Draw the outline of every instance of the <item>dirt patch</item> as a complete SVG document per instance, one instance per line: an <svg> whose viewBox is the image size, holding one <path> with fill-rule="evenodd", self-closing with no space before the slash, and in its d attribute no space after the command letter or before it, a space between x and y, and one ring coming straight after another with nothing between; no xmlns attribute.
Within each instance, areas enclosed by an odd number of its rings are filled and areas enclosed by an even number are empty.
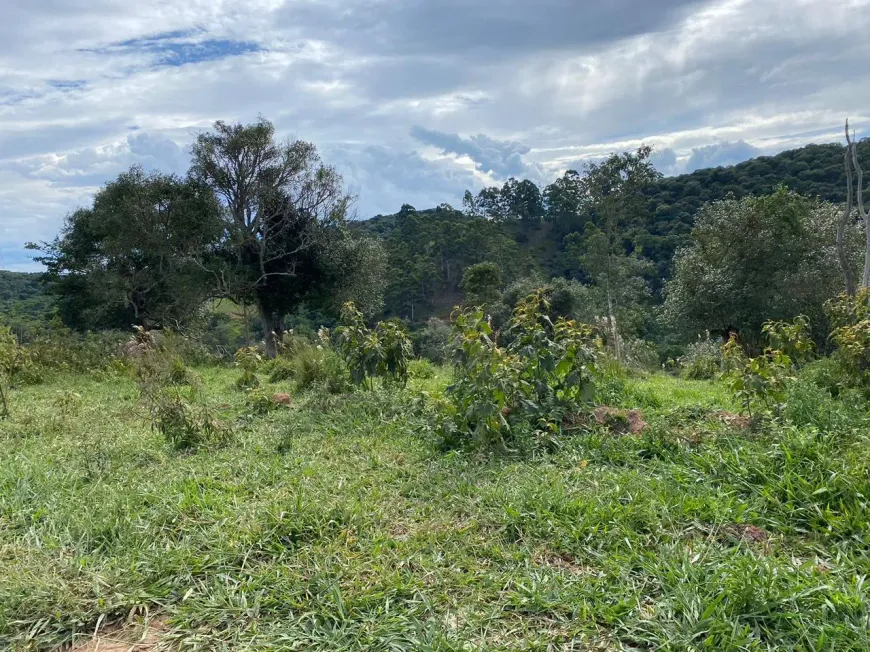
<svg viewBox="0 0 870 652"><path fill-rule="evenodd" d="M769 540L769 535L765 530L757 526L749 524L731 524L723 528L722 532L728 537L745 541L749 543L755 543L766 544Z"/></svg>
<svg viewBox="0 0 870 652"><path fill-rule="evenodd" d="M67 651L72 652L163 652L169 649L168 645L162 641L163 636L169 629L166 619L158 617L150 619L137 619L121 624L98 628L96 632L89 637L80 637Z"/></svg>
<svg viewBox="0 0 870 652"><path fill-rule="evenodd" d="M752 428L752 422L749 417L722 410L715 413L715 416L724 424L735 429L748 430Z"/></svg>
<svg viewBox="0 0 870 652"><path fill-rule="evenodd" d="M594 421L599 425L603 425L608 427L616 434L638 434L644 431L649 425L644 421L642 413L638 410L622 410L605 406L597 407L593 412Z"/></svg>
<svg viewBox="0 0 870 652"><path fill-rule="evenodd" d="M576 561L571 553L563 552L555 552L546 548L535 553L533 560L536 565L550 567L573 575L590 574L592 570Z"/></svg>

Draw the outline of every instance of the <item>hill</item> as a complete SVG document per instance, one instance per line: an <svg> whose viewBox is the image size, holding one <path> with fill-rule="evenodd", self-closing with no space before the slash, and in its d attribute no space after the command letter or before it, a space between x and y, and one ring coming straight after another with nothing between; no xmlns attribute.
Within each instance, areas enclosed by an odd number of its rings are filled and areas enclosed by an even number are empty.
<svg viewBox="0 0 870 652"><path fill-rule="evenodd" d="M41 274L35 273L13 272L0 270L0 323L4 323L16 329L27 328L50 319L54 312L54 298L46 295L40 281Z"/></svg>
<svg viewBox="0 0 870 652"><path fill-rule="evenodd" d="M562 242L567 234L583 230L590 217L575 209L576 205L557 203L559 194L577 175L572 172L543 189L528 181L509 180L504 186L485 189L475 197L467 194L465 214L447 205L419 211L406 204L397 214L376 216L356 226L386 240L395 291L387 299L387 312L416 320L447 311L456 297L464 266L485 260L506 261L506 280L536 271L542 275L583 279L583 272L566 253ZM767 195L783 184L802 194L832 202L842 202L845 194L844 146L836 144L810 145L773 156L761 157L732 166L698 170L688 174L660 179L646 189L647 204L644 214L635 216L625 244L628 250L639 246L657 269L649 280L657 295L670 275L674 252L688 240L696 212L706 203L730 197ZM859 157L870 166L870 139L859 143ZM465 236L471 231L485 237L486 247L478 239ZM408 287L408 274L416 276L417 289Z"/></svg>

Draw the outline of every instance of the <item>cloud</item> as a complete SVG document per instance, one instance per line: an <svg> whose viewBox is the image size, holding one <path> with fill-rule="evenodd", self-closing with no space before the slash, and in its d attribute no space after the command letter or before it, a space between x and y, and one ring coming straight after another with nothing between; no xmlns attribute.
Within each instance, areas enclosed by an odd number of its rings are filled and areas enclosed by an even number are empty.
<svg viewBox="0 0 870 652"><path fill-rule="evenodd" d="M260 113L273 120L281 135L312 140L358 192L360 215L395 209L407 200L419 206L458 201L463 189L516 176L546 181L562 171L647 142L657 148L656 166L668 175L815 142L839 141L847 114L861 133L870 129L870 41L870 0L608 0L245 0L127 3L116 0L32 0L7 6L0 27L0 249L19 248L24 241L55 234L63 215L131 163L179 172L187 167L187 148L194 136L217 119L251 121Z"/></svg>
<svg viewBox="0 0 870 652"><path fill-rule="evenodd" d="M468 138L464 138L457 134L442 132L415 125L410 129L410 135L421 143L435 147L443 153L469 157L482 172L490 174L502 181L510 177L520 177L537 179L540 175L540 170L526 163L522 157L532 151L530 147L518 142L497 140L481 134Z"/></svg>
<svg viewBox="0 0 870 652"><path fill-rule="evenodd" d="M690 172L699 169L733 165L758 156L762 155L764 151L741 140L736 142L728 142L713 144L693 149L692 153L686 164L685 171Z"/></svg>
<svg viewBox="0 0 870 652"><path fill-rule="evenodd" d="M386 214L398 211L402 204L408 203L418 207L430 207L445 203L460 206L465 189L478 190L482 184L472 171L458 167L445 160L427 160L415 152L374 145L362 146L345 145L329 148L324 152L330 159L343 161L338 167L352 193L358 197L355 208L359 217L366 218L378 214Z"/></svg>

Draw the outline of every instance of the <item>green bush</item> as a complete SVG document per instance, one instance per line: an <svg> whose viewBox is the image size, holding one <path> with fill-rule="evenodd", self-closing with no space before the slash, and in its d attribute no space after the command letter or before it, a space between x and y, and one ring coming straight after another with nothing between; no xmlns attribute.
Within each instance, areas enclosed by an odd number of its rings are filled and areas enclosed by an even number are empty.
<svg viewBox="0 0 870 652"><path fill-rule="evenodd" d="M321 388L332 394L340 394L352 390L353 386L349 373L339 357L334 351L321 345L316 347L311 345L298 351L292 361L293 372L292 376L299 391L312 388Z"/></svg>
<svg viewBox="0 0 870 652"><path fill-rule="evenodd" d="M43 377L58 372L65 372L79 374L114 372L121 368L118 364L123 342L129 338L128 334L116 331L79 333L63 328L50 328L39 333L25 345L34 367L42 372L33 379L38 380Z"/></svg>
<svg viewBox="0 0 870 652"><path fill-rule="evenodd" d="M8 327L0 326L0 417L4 417L9 415L8 397L10 389L16 381L17 377L31 364L27 354L19 345L16 338Z"/></svg>
<svg viewBox="0 0 870 652"><path fill-rule="evenodd" d="M424 358L436 364L442 364L447 360L449 353L449 344L451 333L451 327L449 322L433 317L427 321L426 326L413 334L415 354L420 358Z"/></svg>
<svg viewBox="0 0 870 652"><path fill-rule="evenodd" d="M435 376L436 372L434 365L427 359L414 359L416 360L411 360L408 366L408 374L410 378L415 379L427 380L432 378Z"/></svg>
<svg viewBox="0 0 870 652"><path fill-rule="evenodd" d="M721 350L721 343L715 340L707 338L708 339L700 339L686 347L686 352L677 361L683 377L692 380L705 380L714 378L720 373L722 364Z"/></svg>
<svg viewBox="0 0 870 652"><path fill-rule="evenodd" d="M262 358L259 353L257 347L242 347L235 354L235 364L242 372L241 376L237 379L235 384L238 389L244 390L248 390L259 387L260 381L256 374L259 367L262 362Z"/></svg>
<svg viewBox="0 0 870 652"><path fill-rule="evenodd" d="M204 445L222 443L227 439L229 432L213 414L195 387L182 388L176 387L168 387L159 389L152 397L150 406L152 425L175 450L186 450L198 448Z"/></svg>
<svg viewBox="0 0 870 652"><path fill-rule="evenodd" d="M438 427L443 440L449 445L469 440L483 447L503 448L526 438L529 433L535 438L549 442L560 431L564 417L593 398L602 348L589 327L561 318L554 324L547 314L549 306L543 292L539 291L520 302L509 324L509 344L502 349L493 338L493 328L481 310L456 313L454 339L455 381L447 390Z"/></svg>
<svg viewBox="0 0 870 652"><path fill-rule="evenodd" d="M833 328L831 339L838 348L835 355L840 362L844 371L843 382L849 386L862 388L870 392L870 288L861 288L854 296L842 295L826 304L826 309Z"/></svg>
<svg viewBox="0 0 870 652"><path fill-rule="evenodd" d="M292 358L287 357L284 353L272 360L267 361L262 367L262 371L268 374L269 383L277 383L292 380L295 373L295 369ZM293 355L298 355L299 349L297 349Z"/></svg>
<svg viewBox="0 0 870 652"><path fill-rule="evenodd" d="M413 354L413 346L403 324L394 320L381 321L373 330L366 327L362 314L351 301L342 306L341 325L336 330L338 349L348 368L354 382L360 385L367 384L370 390L374 388L374 379L380 377L385 381L406 383L408 363Z"/></svg>
<svg viewBox="0 0 870 652"><path fill-rule="evenodd" d="M246 392L245 399L245 406L249 414L261 416L267 414L278 407L278 404L274 401L272 397L259 388L252 388Z"/></svg>

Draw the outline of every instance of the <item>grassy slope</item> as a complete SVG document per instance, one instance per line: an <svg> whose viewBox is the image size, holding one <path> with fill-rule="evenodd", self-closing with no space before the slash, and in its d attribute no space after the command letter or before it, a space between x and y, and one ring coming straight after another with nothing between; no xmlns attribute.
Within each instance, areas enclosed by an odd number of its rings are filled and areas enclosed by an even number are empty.
<svg viewBox="0 0 870 652"><path fill-rule="evenodd" d="M641 438L579 432L557 453L523 461L439 452L403 397L361 396L328 400L298 397L294 408L238 422L236 441L228 447L191 454L172 453L136 414L136 391L129 381L66 378L16 393L13 418L0 424L0 649L48 648L92 628L102 613L121 618L139 604L167 615L176 642L209 650L710 649L870 650L868 630L867 434L820 436L811 430L753 434L729 429L703 410L730 406L721 386L656 377L631 383L629 402L642 405L652 428ZM235 371L201 370L214 403L230 420L245 412L240 394L230 388ZM762 527L767 537L748 542L737 523Z"/></svg>

